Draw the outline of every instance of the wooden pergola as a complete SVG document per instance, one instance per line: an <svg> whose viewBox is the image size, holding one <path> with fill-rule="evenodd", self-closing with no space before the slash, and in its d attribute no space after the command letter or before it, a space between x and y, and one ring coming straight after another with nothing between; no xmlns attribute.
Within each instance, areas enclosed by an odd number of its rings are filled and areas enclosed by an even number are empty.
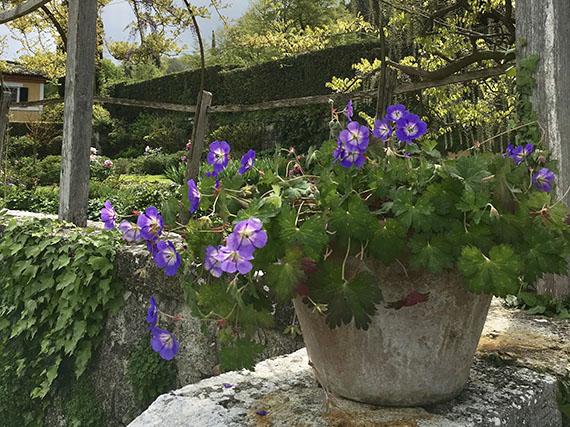
<svg viewBox="0 0 570 427"><path fill-rule="evenodd" d="M87 220L88 186L89 178L89 158L92 130L92 114L94 90L95 70L97 0L69 0L68 32L65 89L64 123L59 198L59 220L73 223L79 226L86 226ZM0 13L0 24L16 19L34 11L52 0L29 0L14 8Z"/></svg>

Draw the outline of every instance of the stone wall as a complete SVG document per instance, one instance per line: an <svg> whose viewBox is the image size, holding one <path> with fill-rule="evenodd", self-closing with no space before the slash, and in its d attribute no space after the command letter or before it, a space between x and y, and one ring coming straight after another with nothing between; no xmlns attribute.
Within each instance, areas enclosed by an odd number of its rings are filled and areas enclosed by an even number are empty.
<svg viewBox="0 0 570 427"><path fill-rule="evenodd" d="M184 300L184 294L176 278L166 276L163 270L157 268L144 244L125 244L118 253L115 261L119 276L124 284L124 305L120 312L108 318L101 343L91 359L86 374L93 387L94 395L103 410L106 419L105 426L112 427L126 425L147 407L138 406L135 394L127 378L127 367L132 354L146 339L148 351L152 353L146 315L150 297L154 295L162 312L180 316L182 320L175 323L161 317L159 326L172 332L180 344L179 353L171 362L178 372L173 389L197 382L220 373L217 351L219 347L216 337L215 325L211 325L207 336L202 333L200 321L192 316ZM275 330L264 330L256 339L266 347L259 360L278 355L289 353L302 347L301 340L293 341L282 333L285 326L277 324ZM63 412L61 396L54 396L55 404L47 411L46 426L55 427L67 425ZM13 211L9 211L9 215L19 218L30 217L56 217ZM291 321L292 307L282 307L284 323ZM88 226L103 228L101 223L89 223ZM176 236L171 235L168 239L175 240Z"/></svg>

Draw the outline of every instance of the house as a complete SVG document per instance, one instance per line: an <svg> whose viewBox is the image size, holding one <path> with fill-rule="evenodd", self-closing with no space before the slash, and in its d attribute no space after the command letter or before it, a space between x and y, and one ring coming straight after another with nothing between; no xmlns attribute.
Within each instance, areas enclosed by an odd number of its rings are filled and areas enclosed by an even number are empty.
<svg viewBox="0 0 570 427"><path fill-rule="evenodd" d="M44 99L44 86L47 80L45 76L39 72L29 70L14 62L6 60L7 70L2 72L2 78L5 84L11 91L10 122L30 122L39 120L42 108L41 106L25 107L16 107L12 105L18 102L35 101Z"/></svg>

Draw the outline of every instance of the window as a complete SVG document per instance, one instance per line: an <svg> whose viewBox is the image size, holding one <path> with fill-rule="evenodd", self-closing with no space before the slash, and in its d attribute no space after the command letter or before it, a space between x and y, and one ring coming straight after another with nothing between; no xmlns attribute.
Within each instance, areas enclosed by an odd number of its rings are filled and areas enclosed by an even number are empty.
<svg viewBox="0 0 570 427"><path fill-rule="evenodd" d="M27 102L28 100L28 95L29 91L28 88L24 87L17 87L11 86L9 88L11 92L11 103L23 102Z"/></svg>

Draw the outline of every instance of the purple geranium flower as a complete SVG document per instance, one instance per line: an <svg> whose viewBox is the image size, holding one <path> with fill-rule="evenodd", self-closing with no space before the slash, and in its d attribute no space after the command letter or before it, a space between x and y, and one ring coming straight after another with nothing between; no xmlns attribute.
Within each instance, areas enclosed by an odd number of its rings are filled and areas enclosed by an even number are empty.
<svg viewBox="0 0 570 427"><path fill-rule="evenodd" d="M150 325L148 329L149 331L153 329L156 325L158 317L158 310L156 301L154 297L155 296L151 296L150 301L150 306L147 311L147 315L146 322L151 324Z"/></svg>
<svg viewBox="0 0 570 427"><path fill-rule="evenodd" d="M221 277L223 272L221 266L221 262L215 258L220 254L219 250L223 247L220 244L217 249L210 245L206 249L206 256L204 260L204 268L208 271L215 277Z"/></svg>
<svg viewBox="0 0 570 427"><path fill-rule="evenodd" d="M108 199L105 203L105 207L101 211L101 216L100 214L101 219L105 224L104 226L105 230L109 230L113 229L115 225L115 221L117 217L117 214L115 210L112 206L110 201Z"/></svg>
<svg viewBox="0 0 570 427"><path fill-rule="evenodd" d="M385 117L384 119L375 121L374 124L373 134L377 137L383 139L381 140L386 141L392 134L393 130L392 126Z"/></svg>
<svg viewBox="0 0 570 427"><path fill-rule="evenodd" d="M335 163L340 160L342 160L345 156L346 155L343 143L341 142L339 138L337 138L337 147L333 152L333 156L335 160L334 163Z"/></svg>
<svg viewBox="0 0 570 427"><path fill-rule="evenodd" d="M396 121L400 119L405 116L408 112L403 104L397 104L396 105L392 105L387 107L387 112L386 117L387 119L392 121Z"/></svg>
<svg viewBox="0 0 570 427"><path fill-rule="evenodd" d="M253 150L249 150L241 159L241 163L242 165L238 171L241 176L243 174L252 168L254 163L256 152Z"/></svg>
<svg viewBox="0 0 570 427"><path fill-rule="evenodd" d="M155 241L161 234L164 225L163 220L156 207L152 206L146 209L145 213L138 216L137 223L141 230L140 233L142 238L146 240L151 240Z"/></svg>
<svg viewBox="0 0 570 427"><path fill-rule="evenodd" d="M210 151L207 155L207 160L208 164L213 165L213 170L214 174L218 174L224 170L228 163L228 153L230 152L230 148L229 144L225 141L220 142L216 140L209 145Z"/></svg>
<svg viewBox="0 0 570 427"><path fill-rule="evenodd" d="M140 227L136 224L126 220L124 220L116 227L123 232L123 237L126 241L131 242L138 241L142 240L140 229Z"/></svg>
<svg viewBox="0 0 570 427"><path fill-rule="evenodd" d="M348 120L351 120L353 113L352 100L349 100L345 108L344 113Z"/></svg>
<svg viewBox="0 0 570 427"><path fill-rule="evenodd" d="M408 113L403 117L395 122L398 128L396 131L396 135L400 141L409 143L410 145L412 140L417 138L425 134L427 130L427 126L425 122L421 121L417 115Z"/></svg>
<svg viewBox="0 0 570 427"><path fill-rule="evenodd" d="M168 241L158 240L156 247L156 251L153 256L156 263L159 268L165 268L165 272L167 276L174 276L176 273L181 263L181 256L176 250L172 242Z"/></svg>
<svg viewBox="0 0 570 427"><path fill-rule="evenodd" d="M159 353L162 358L166 360L170 360L178 353L179 345L172 333L161 329L155 326L151 331L152 336L151 341L151 346L154 351Z"/></svg>
<svg viewBox="0 0 570 427"><path fill-rule="evenodd" d="M247 220L238 222L234 228L233 233L228 236L227 242L230 246L238 249L241 251L246 250L246 252L252 251L256 248L263 248L267 242L267 233L262 229L263 223L261 220L255 217L251 217Z"/></svg>
<svg viewBox="0 0 570 427"><path fill-rule="evenodd" d="M552 182L554 181L555 177L554 173L547 168L542 168L539 172L532 176L532 181L536 187L540 191L549 193L552 189Z"/></svg>
<svg viewBox="0 0 570 427"><path fill-rule="evenodd" d="M188 180L188 186L189 188L188 193L188 197L191 204L190 207L190 212L193 213L196 211L199 205L200 201L200 194L195 183L193 179Z"/></svg>
<svg viewBox="0 0 570 427"><path fill-rule="evenodd" d="M369 136L370 130L365 126L361 126L357 121L352 121L347 125L347 129L341 131L339 138L342 143L347 151L357 151L364 152L368 146L369 140Z"/></svg>
<svg viewBox="0 0 570 427"><path fill-rule="evenodd" d="M218 254L213 258L216 260L221 262L220 266L223 272L234 273L238 270L240 274L245 274L252 270L252 265L249 261L255 258L251 255L253 254L254 246L241 248L235 247L232 243L228 242L227 246L220 247Z"/></svg>
<svg viewBox="0 0 570 427"><path fill-rule="evenodd" d="M346 151L344 156L341 160L341 165L345 168L349 168L354 165L359 168L363 165L365 161L365 157L363 155L360 151Z"/></svg>
<svg viewBox="0 0 570 427"><path fill-rule="evenodd" d="M534 146L532 143L528 143L523 147L522 145L515 148L510 151L512 152L508 155L513 158L515 163L517 164L521 162L531 153L532 153Z"/></svg>

